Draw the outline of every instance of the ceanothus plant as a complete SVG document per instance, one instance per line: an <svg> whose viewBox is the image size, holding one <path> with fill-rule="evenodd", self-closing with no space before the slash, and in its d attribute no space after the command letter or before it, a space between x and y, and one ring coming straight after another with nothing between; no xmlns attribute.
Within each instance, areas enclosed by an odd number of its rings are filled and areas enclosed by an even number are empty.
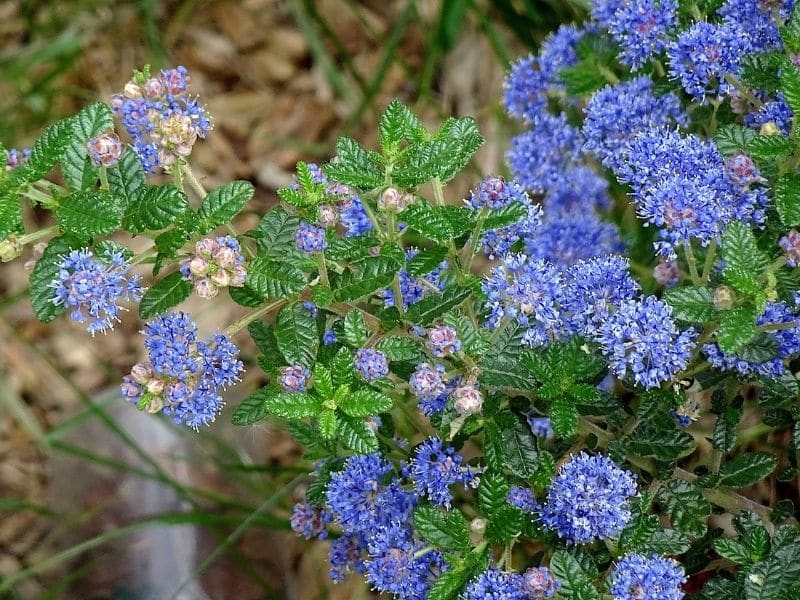
<svg viewBox="0 0 800 600"><path fill-rule="evenodd" d="M278 191L282 201L252 231L238 232L230 223L255 193L252 184L237 180L207 193L188 165L192 146L211 132L212 119L190 91L187 70L139 71L109 105L97 103L49 127L29 151L10 150L0 180L0 257L11 261L36 241L29 293L35 314L47 323L65 312L93 335L114 328L126 304L139 303L145 358L122 379L121 396L139 408L194 428L209 425L224 407L223 391L238 382L244 369L234 337L246 328L255 343L266 383L232 410L233 423L246 426L268 417L282 423L305 448L314 466L304 500L294 506L290 525L303 538L330 539L330 577L336 582L355 572L375 589L405 600L507 599L624 600L722 599L777 600L800 598L800 534L791 495L798 490L800 325L800 124L800 11L782 0L594 0L586 24L563 26L543 43L540 53L513 64L505 85L504 106L525 128L511 142L507 157L513 180L494 175L477 182L463 201L445 201L445 188L484 142L471 118L449 118L433 133L401 102L392 101L379 121L380 149L370 151L348 137L339 140L333 160L322 166L298 162L295 183ZM226 295L249 312L221 332L203 333L179 305L193 292L209 301ZM22 202L53 212L56 225L37 231L24 230ZM153 241L137 255L109 236L119 232ZM171 174L172 184L148 184L147 173ZM130 140L125 145L114 131L116 120ZM46 178L58 166L64 186ZM152 266L149 288L138 273Z"/></svg>

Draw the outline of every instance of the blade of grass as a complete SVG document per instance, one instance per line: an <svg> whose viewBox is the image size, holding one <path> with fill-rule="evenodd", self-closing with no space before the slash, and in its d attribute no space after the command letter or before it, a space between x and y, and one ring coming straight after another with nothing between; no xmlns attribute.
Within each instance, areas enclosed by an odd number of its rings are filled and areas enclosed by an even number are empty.
<svg viewBox="0 0 800 600"><path fill-rule="evenodd" d="M18 422L26 431L37 446L42 452L47 452L48 448L48 443L45 435L38 421L24 402L8 384L4 377L0 377L0 405L5 406L12 418Z"/></svg>

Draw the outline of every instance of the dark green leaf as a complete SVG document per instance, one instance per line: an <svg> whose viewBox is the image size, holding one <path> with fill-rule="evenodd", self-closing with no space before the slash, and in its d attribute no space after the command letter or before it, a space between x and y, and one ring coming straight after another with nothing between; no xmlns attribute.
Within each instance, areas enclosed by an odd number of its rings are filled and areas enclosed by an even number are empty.
<svg viewBox="0 0 800 600"><path fill-rule="evenodd" d="M737 434L736 430L743 411L732 407L726 407L725 411L717 417L712 437L713 445L721 451L726 453L731 451L735 444Z"/></svg>
<svg viewBox="0 0 800 600"><path fill-rule="evenodd" d="M660 528L651 534L639 547L642 552L653 553L664 555L677 555L682 554L689 550L691 544L688 538L676 530Z"/></svg>
<svg viewBox="0 0 800 600"><path fill-rule="evenodd" d="M383 256L367 258L359 262L356 270L348 270L339 278L334 293L336 299L340 301L347 301L356 300L390 284L393 279L398 268L397 262L390 258Z"/></svg>
<svg viewBox="0 0 800 600"><path fill-rule="evenodd" d="M794 143L790 139L779 136L755 135L748 144L747 149L749 154L757 160L762 161L776 158L790 154L794 148Z"/></svg>
<svg viewBox="0 0 800 600"><path fill-rule="evenodd" d="M705 534L707 527L706 519L711 513L711 506L698 489L693 484L679 480L669 480L662 485L659 492L659 503L665 506L673 527L682 532L699 538Z"/></svg>
<svg viewBox="0 0 800 600"><path fill-rule="evenodd" d="M562 68L558 71L558 78L564 85L568 94L572 96L588 96L593 92L601 88L608 83L605 77L594 62L582 62L574 66Z"/></svg>
<svg viewBox="0 0 800 600"><path fill-rule="evenodd" d="M721 154L727 157L746 149L750 141L754 138L756 134L752 129L736 124L727 124L720 127L714 137L714 141Z"/></svg>
<svg viewBox="0 0 800 600"><path fill-rule="evenodd" d="M487 550L480 554L471 553L464 562L456 565L442 573L433 585L426 596L426 600L457 600L462 589L475 573L484 570L488 561L487 556Z"/></svg>
<svg viewBox="0 0 800 600"><path fill-rule="evenodd" d="M182 276L181 271L176 271L162 279L146 291L139 305L139 314L143 320L163 313L182 302L189 296L192 290L192 284Z"/></svg>
<svg viewBox="0 0 800 600"><path fill-rule="evenodd" d="M253 196L255 189L251 182L239 180L228 183L210 192L202 202L199 211L200 222L199 233L204 234L220 226L231 222L234 216L243 209Z"/></svg>
<svg viewBox="0 0 800 600"><path fill-rule="evenodd" d="M757 332L756 322L757 310L755 305L748 304L723 312L719 327L716 332L717 341L722 351L726 353L735 353L754 337Z"/></svg>
<svg viewBox="0 0 800 600"><path fill-rule="evenodd" d="M481 364L481 383L487 386L498 387L505 387L526 390L536 390L536 384L530 374L519 368L519 364L512 360L498 359L491 355L488 355Z"/></svg>
<svg viewBox="0 0 800 600"><path fill-rule="evenodd" d="M74 128L73 139L64 152L62 159L62 171L70 189L76 191L84 190L95 185L98 178L98 172L97 167L93 166L88 155L87 143L89 139L105 132L113 131L114 127L113 115L109 106L101 102L96 102L84 108L73 118Z"/></svg>
<svg viewBox="0 0 800 600"><path fill-rule="evenodd" d="M736 352L736 356L752 364L757 364L766 362L778 357L779 353L779 345L776 338L767 332L758 332L753 338Z"/></svg>
<svg viewBox="0 0 800 600"><path fill-rule="evenodd" d="M800 225L800 176L796 174L787 174L782 177L776 182L774 190L774 202L780 218L784 226L789 227Z"/></svg>
<svg viewBox="0 0 800 600"><path fill-rule="evenodd" d="M338 421L338 428L340 437L344 444L358 454L366 454L377 451L379 447L378 441L375 433L371 427L363 420L351 418L346 416L341 416Z"/></svg>
<svg viewBox="0 0 800 600"><path fill-rule="evenodd" d="M339 428L340 421L335 410L327 409L323 409L318 418L319 422L320 433L325 440L333 440Z"/></svg>
<svg viewBox="0 0 800 600"><path fill-rule="evenodd" d="M141 188L145 185L145 174L138 156L132 149L128 148L114 167L109 168L107 173L110 191L119 203L122 210L126 210L132 204L138 200Z"/></svg>
<svg viewBox="0 0 800 600"><path fill-rule="evenodd" d="M46 129L35 142L32 148L30 157L24 165L15 169L10 173L15 182L30 182L38 180L51 171L56 164L60 161L67 147L72 141L74 133L74 127L73 116L55 122Z"/></svg>
<svg viewBox="0 0 800 600"><path fill-rule="evenodd" d="M55 214L62 231L73 234L78 238L87 240L96 237L106 235L114 231L120 226L121 216L118 209L111 196L106 192L88 190L77 192L61 200Z"/></svg>
<svg viewBox="0 0 800 600"><path fill-rule="evenodd" d="M174 223L189 210L188 198L176 188L170 185L162 186L145 186L141 191L137 200L128 206L125 212L122 225L128 231L135 233L140 233L147 230L161 230Z"/></svg>
<svg viewBox="0 0 800 600"><path fill-rule="evenodd" d="M712 319L716 311L713 304L713 294L708 288L702 287L687 286L668 289L664 296L665 301L672 307L674 317L680 320L688 322L704 322Z"/></svg>
<svg viewBox="0 0 800 600"><path fill-rule="evenodd" d="M22 224L22 207L18 195L11 191L2 191L0 194L0 241L4 240L9 234L19 230Z"/></svg>
<svg viewBox="0 0 800 600"><path fill-rule="evenodd" d="M354 362L352 353L348 348L342 347L337 352L330 364L330 368L333 380L333 384L335 387L351 385L354 380Z"/></svg>
<svg viewBox="0 0 800 600"><path fill-rule="evenodd" d="M383 171L378 155L367 151L352 138L342 137L337 140L336 147L336 156L334 160L324 166L324 172L330 180L362 189L371 189L381 186L384 180Z"/></svg>
<svg viewBox="0 0 800 600"><path fill-rule="evenodd" d="M500 448L505 467L520 478L525 479L533 477L538 467L538 453L535 439L528 424L510 412L504 412L495 416L495 422L499 429L501 444Z"/></svg>
<svg viewBox="0 0 800 600"><path fill-rule="evenodd" d="M276 392L267 388L263 388L246 397L234 410L232 417L232 424L241 426L253 424L261 420L267 416L267 399Z"/></svg>
<svg viewBox="0 0 800 600"><path fill-rule="evenodd" d="M429 134L421 122L408 107L397 99L393 99L386 108L379 121L379 133L381 146L384 152L390 155L396 152L397 148L402 141L417 142L424 140Z"/></svg>
<svg viewBox="0 0 800 600"><path fill-rule="evenodd" d="M572 437L576 432L579 418L579 414L573 401L569 398L559 394L552 402L550 409L551 424L554 432L557 436L568 439Z"/></svg>
<svg viewBox="0 0 800 600"><path fill-rule="evenodd" d="M420 277L429 273L439 267L442 262L445 258L447 254L447 250L445 247L437 246L430 249L421 251L411 258L408 262L406 266L408 273L416 277Z"/></svg>
<svg viewBox="0 0 800 600"><path fill-rule="evenodd" d="M276 366L284 365L284 360L280 353L274 329L271 325L262 320L258 320L249 324L247 329L260 352Z"/></svg>
<svg viewBox="0 0 800 600"><path fill-rule="evenodd" d="M405 319L410 322L425 326L429 324L460 304L470 296L471 290L467 287L459 287L454 285L447 288L440 294L432 294L427 296L420 301L410 306L405 315Z"/></svg>
<svg viewBox="0 0 800 600"><path fill-rule="evenodd" d="M391 398L374 390L368 389L362 389L351 393L344 397L339 404L339 408L346 414L353 417L365 417L377 415L391 409L393 403Z"/></svg>
<svg viewBox="0 0 800 600"><path fill-rule="evenodd" d="M279 348L289 364L297 364L312 369L315 360L319 342L315 323L308 309L299 303L283 307L278 315L275 328L275 332Z"/></svg>
<svg viewBox="0 0 800 600"><path fill-rule="evenodd" d="M720 484L732 487L745 487L753 484L768 476L777 466L777 459L774 455L766 453L744 453L727 462L720 467L719 473L721 477Z"/></svg>
<svg viewBox="0 0 800 600"><path fill-rule="evenodd" d="M560 583L559 596L569 600L599 600L600 596L593 584L591 575L587 573L575 557L565 550L557 550L553 555L550 562L550 568L555 578Z"/></svg>
<svg viewBox="0 0 800 600"><path fill-rule="evenodd" d="M267 413L280 417L290 419L298 419L315 416L319 415L322 410L322 404L319 398L313 395L304 393L282 393L266 398L265 409Z"/></svg>
<svg viewBox="0 0 800 600"><path fill-rule="evenodd" d="M725 229L722 239L722 257L727 267L747 272L760 273L768 262L757 246L754 234L750 227L740 221L733 221Z"/></svg>
<svg viewBox="0 0 800 600"><path fill-rule="evenodd" d="M359 236L337 238L330 243L325 253L327 259L335 261L348 260L353 261L363 259L371 256L372 249L380 245L379 240L371 235L363 235Z"/></svg>
<svg viewBox="0 0 800 600"><path fill-rule="evenodd" d="M381 339L375 344L375 348L384 353L389 361L412 361L422 357L423 353L418 342L411 338L403 336L388 336Z"/></svg>
<svg viewBox="0 0 800 600"><path fill-rule="evenodd" d="M248 272L245 285L264 300L285 299L301 291L306 285L306 279L304 274L288 262L277 262L263 256L259 256L248 265Z"/></svg>
<svg viewBox="0 0 800 600"><path fill-rule="evenodd" d="M694 438L687 432L681 429L663 429L651 423L643 423L633 431L625 443L627 451L632 454L640 456L650 456L667 462L687 455L694 451L695 447Z"/></svg>
<svg viewBox="0 0 800 600"><path fill-rule="evenodd" d="M261 237L259 241L266 257L278 260L283 257L295 247L295 233L299 225L299 218L295 215L290 214L281 206L277 206L264 215L259 224L258 231Z"/></svg>
<svg viewBox="0 0 800 600"><path fill-rule="evenodd" d="M790 61L783 61L780 74L781 88L786 101L789 106L795 114L800 113L800 70L795 64Z"/></svg>
<svg viewBox="0 0 800 600"><path fill-rule="evenodd" d="M345 315L343 323L344 338L347 343L354 347L360 347L364 345L369 337L369 333L361 311L357 309L353 309Z"/></svg>
<svg viewBox="0 0 800 600"><path fill-rule="evenodd" d="M724 558L736 564L741 565L750 564L752 561L746 548L739 541L729 538L719 538L713 541L714 550Z"/></svg>
<svg viewBox="0 0 800 600"><path fill-rule="evenodd" d="M63 259L71 251L80 245L78 241L68 236L61 236L50 241L42 256L36 263L30 275L30 294L32 306L36 317L41 321L46 323L52 321L66 309L62 304L57 305L52 302L55 294L52 284L58 277Z"/></svg>
<svg viewBox="0 0 800 600"><path fill-rule="evenodd" d="M420 506L414 511L413 518L415 530L424 540L443 550L467 551L470 546L467 524L461 512L457 510L442 511L431 506Z"/></svg>

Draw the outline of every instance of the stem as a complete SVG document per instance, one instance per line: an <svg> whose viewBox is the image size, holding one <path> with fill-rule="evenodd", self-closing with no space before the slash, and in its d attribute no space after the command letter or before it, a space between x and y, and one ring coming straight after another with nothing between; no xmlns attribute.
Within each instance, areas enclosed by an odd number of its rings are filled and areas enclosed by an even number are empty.
<svg viewBox="0 0 800 600"><path fill-rule="evenodd" d="M404 315L404 310L405 312L403 301L402 291L400 283L400 276L398 272L394 277L392 283L392 289L395 302L395 306L401 316Z"/></svg>
<svg viewBox="0 0 800 600"><path fill-rule="evenodd" d="M756 108L760 108L764 106L763 102L754 95L744 84L731 74L727 73L724 77L724 80L731 85Z"/></svg>
<svg viewBox="0 0 800 600"><path fill-rule="evenodd" d="M47 208L57 207L58 203L53 196L47 194L31 187L24 191L21 195Z"/></svg>
<svg viewBox="0 0 800 600"><path fill-rule="evenodd" d="M429 437L437 437L437 433L427 424L418 418L414 411L402 401L400 401L395 404L407 418L413 427L419 432Z"/></svg>
<svg viewBox="0 0 800 600"><path fill-rule="evenodd" d="M191 187L202 201L207 196L207 192L202 183L197 178L188 164L182 162L180 165L180 170L185 177Z"/></svg>
<svg viewBox="0 0 800 600"><path fill-rule="evenodd" d="M445 202L444 203L443 187L440 179L437 177L432 180L432 184L434 195L435 204L438 206L444 206Z"/></svg>
<svg viewBox="0 0 800 600"><path fill-rule="evenodd" d="M790 321L792 322L776 323L770 323L762 325L757 326L758 331L776 331L793 329L798 327L798 321Z"/></svg>
<svg viewBox="0 0 800 600"><path fill-rule="evenodd" d="M158 253L155 247L152 247L135 256L129 261L129 265L134 265L139 264L144 262L148 259L156 256Z"/></svg>
<svg viewBox="0 0 800 600"><path fill-rule="evenodd" d="M110 189L107 172L107 167L100 167L99 172L100 181L101 185L101 189L106 190Z"/></svg>
<svg viewBox="0 0 800 600"><path fill-rule="evenodd" d="M787 262L787 256L783 255L774 260L768 267L768 272L775 272L784 266Z"/></svg>
<svg viewBox="0 0 800 600"><path fill-rule="evenodd" d="M701 281L704 285L708 283L715 260L717 247L716 240L712 238L707 251L702 274Z"/></svg>
<svg viewBox="0 0 800 600"><path fill-rule="evenodd" d="M21 236L17 240L20 245L25 245L39 240L49 236L57 234L59 231L59 227L55 225Z"/></svg>
<svg viewBox="0 0 800 600"><path fill-rule="evenodd" d="M464 271L469 273L472 262L475 255L483 225L490 209L483 207L479 213L475 227L471 235L467 254L463 261L464 263Z"/></svg>
<svg viewBox="0 0 800 600"><path fill-rule="evenodd" d="M328 276L327 268L323 251L315 253L315 257L318 268L320 278L320 282L327 287L330 287Z"/></svg>
<svg viewBox="0 0 800 600"><path fill-rule="evenodd" d="M683 247L685 252L690 274L692 281L695 285L700 285L700 278L697 269L697 261L692 249L691 244L688 240L684 240Z"/></svg>
<svg viewBox="0 0 800 600"><path fill-rule="evenodd" d="M224 332L227 336L231 337L254 321L285 303L285 300L279 300L268 304L267 304L243 316L243 317L226 328Z"/></svg>

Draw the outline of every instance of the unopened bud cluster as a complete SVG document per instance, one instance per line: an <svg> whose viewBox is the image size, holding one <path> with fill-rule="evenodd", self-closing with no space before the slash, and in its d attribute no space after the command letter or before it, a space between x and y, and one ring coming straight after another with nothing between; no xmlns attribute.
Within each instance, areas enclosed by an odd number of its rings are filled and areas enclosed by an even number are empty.
<svg viewBox="0 0 800 600"><path fill-rule="evenodd" d="M240 246L237 240L231 236L223 236L215 238L203 238L196 243L194 256L183 261L180 266L181 272L193 285L199 297L206 299L214 298L222 287L239 287L244 286L247 274Z"/></svg>

